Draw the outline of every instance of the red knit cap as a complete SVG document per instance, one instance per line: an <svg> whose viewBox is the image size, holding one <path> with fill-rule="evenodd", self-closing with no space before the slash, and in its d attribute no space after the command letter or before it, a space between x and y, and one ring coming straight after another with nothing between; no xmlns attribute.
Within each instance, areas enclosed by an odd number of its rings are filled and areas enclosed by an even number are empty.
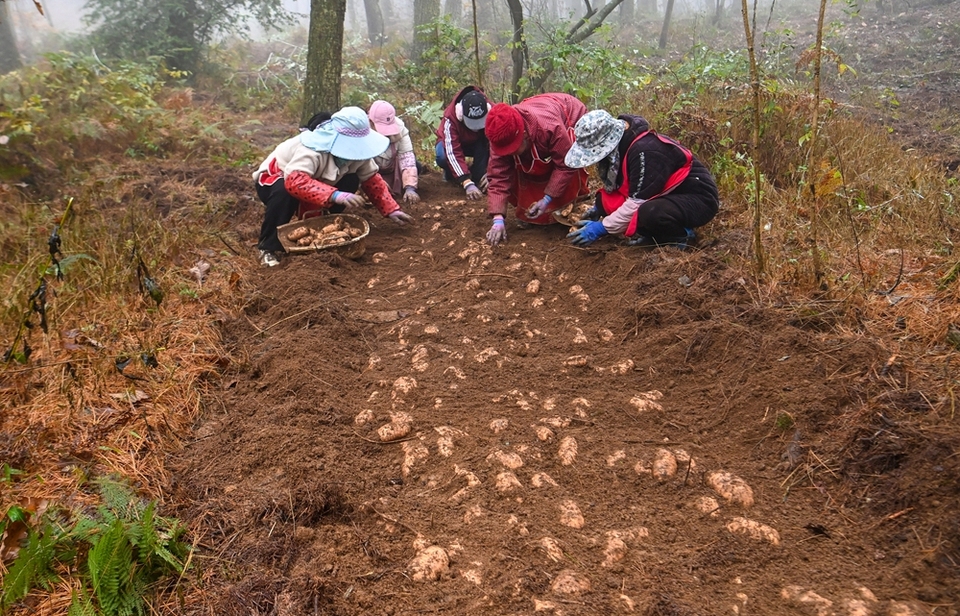
<svg viewBox="0 0 960 616"><path fill-rule="evenodd" d="M513 107L505 103L496 103L489 111L486 122L485 131L492 153L499 156L512 155L520 146L524 137L524 124L520 113Z"/></svg>

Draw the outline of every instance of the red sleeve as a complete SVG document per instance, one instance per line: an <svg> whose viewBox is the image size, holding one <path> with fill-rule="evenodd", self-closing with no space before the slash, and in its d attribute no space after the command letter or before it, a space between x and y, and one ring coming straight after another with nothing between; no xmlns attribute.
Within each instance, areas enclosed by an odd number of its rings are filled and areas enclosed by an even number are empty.
<svg viewBox="0 0 960 616"><path fill-rule="evenodd" d="M470 172L462 147L459 132L458 122L447 117L443 117L438 132L439 139L448 163L449 168L451 173L458 182L462 182L469 177Z"/></svg>
<svg viewBox="0 0 960 616"><path fill-rule="evenodd" d="M361 183L362 188L367 196L377 209L384 217L395 211L400 210L400 206L396 202L390 193L389 187L378 172L365 181Z"/></svg>
<svg viewBox="0 0 960 616"><path fill-rule="evenodd" d="M284 178L284 184L285 188L290 195L300 201L314 205L325 207L329 207L332 203L331 198L336 188L313 178L305 172L301 171L294 171Z"/></svg>
<svg viewBox="0 0 960 616"><path fill-rule="evenodd" d="M498 156L491 153L487 173L489 183L487 195L488 199L488 214L492 216L497 214L504 215L512 196L516 173L514 156Z"/></svg>
<svg viewBox="0 0 960 616"><path fill-rule="evenodd" d="M574 97L564 97L557 101L562 109L562 113L557 113L553 116L554 122L547 128L545 138L554 168L544 193L554 198L563 194L567 187L578 175L578 170L567 167L565 163L565 156L572 147L574 140L572 128L576 123L586 112L586 108L583 103Z"/></svg>

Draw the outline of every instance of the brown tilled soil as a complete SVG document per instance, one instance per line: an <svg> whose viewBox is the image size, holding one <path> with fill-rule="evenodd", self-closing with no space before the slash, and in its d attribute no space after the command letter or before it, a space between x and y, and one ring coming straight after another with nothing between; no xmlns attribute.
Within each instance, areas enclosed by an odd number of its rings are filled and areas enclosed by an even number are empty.
<svg viewBox="0 0 960 616"><path fill-rule="evenodd" d="M957 614L959 553L956 438L934 429L951 412L936 388L893 360L882 331L839 322L827 305L796 306L764 295L725 262L750 244L743 230L727 229L722 216L703 230L700 251L642 251L606 241L586 251L563 242L564 227L509 229L509 242L494 250L481 241L488 225L481 205L462 202L460 188L442 183L436 172L422 178L424 202L407 208L418 220L413 228L397 229L369 209L360 212L374 225L360 260L321 253L286 258L279 268L257 270L249 281L247 310L224 327L238 362L191 444L175 456L171 500L185 504L176 513L195 529L203 547L195 560L207 583L197 607L215 614L585 614L923 614ZM255 241L260 205L249 201L233 222L249 247ZM712 488L720 472L730 473L736 495ZM403 436L386 443L379 433L389 424Z"/></svg>
<svg viewBox="0 0 960 616"><path fill-rule="evenodd" d="M185 599L184 613L289 615L522 614L954 614L960 606L960 461L955 423L955 372L942 349L930 355L911 345L910 325L892 309L871 320L828 300L798 303L784 290L758 289L741 266L751 239L723 213L703 231L699 251L641 251L606 241L586 251L566 244L563 228L509 229L509 243L495 250L481 242L487 226L482 204L468 203L435 172L422 178L423 203L408 208L418 221L412 228L396 229L369 209L361 212L374 226L359 260L323 253L286 258L280 268L255 270L252 250L261 211L251 192L231 183L240 204L231 222L252 255L246 312L225 324L224 333L236 359L193 442L170 460L174 473L168 496L202 543L194 560L204 584ZM883 15L868 7L829 43L859 70L856 87L872 79L899 100L870 112L906 143L940 158L951 172L960 153L952 111L960 97L956 68L956 1ZM251 136L267 149L285 135L275 127ZM932 51L898 55L898 40ZM710 486L725 476L737 494ZM400 438L384 442L385 425Z"/></svg>

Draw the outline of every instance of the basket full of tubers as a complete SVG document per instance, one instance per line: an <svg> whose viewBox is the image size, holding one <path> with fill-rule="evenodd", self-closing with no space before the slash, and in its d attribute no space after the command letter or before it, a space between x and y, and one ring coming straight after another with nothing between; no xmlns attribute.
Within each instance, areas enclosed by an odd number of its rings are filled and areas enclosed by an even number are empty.
<svg viewBox="0 0 960 616"><path fill-rule="evenodd" d="M553 216L556 221L566 226L570 227L574 226L593 205L590 201L584 202L573 202L562 209L553 212Z"/></svg>
<svg viewBox="0 0 960 616"><path fill-rule="evenodd" d="M277 230L280 241L285 251L291 254L297 254L329 249L333 249L344 257L356 259L364 254L364 240L370 232L369 224L363 217L347 214L336 214L313 217L279 226Z"/></svg>

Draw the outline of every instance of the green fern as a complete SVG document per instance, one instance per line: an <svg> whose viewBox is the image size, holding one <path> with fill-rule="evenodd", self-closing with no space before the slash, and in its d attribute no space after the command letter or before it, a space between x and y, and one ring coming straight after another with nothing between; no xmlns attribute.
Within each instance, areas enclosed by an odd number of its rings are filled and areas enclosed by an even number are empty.
<svg viewBox="0 0 960 616"><path fill-rule="evenodd" d="M139 499L128 484L114 477L105 477L97 480L96 482L100 490L105 508L101 506L101 513L111 514L119 518L128 520L138 518L145 508L143 501Z"/></svg>
<svg viewBox="0 0 960 616"><path fill-rule="evenodd" d="M133 548L128 538L124 523L120 520L115 520L96 541L89 553L87 562L94 593L101 608L107 615L122 614L121 608L125 605L124 595L128 593L133 571Z"/></svg>
<svg viewBox="0 0 960 616"><path fill-rule="evenodd" d="M73 591L70 605L67 616L99 616L89 596L82 587L80 592Z"/></svg>
<svg viewBox="0 0 960 616"><path fill-rule="evenodd" d="M0 611L5 610L11 605L23 599L33 587L38 585L48 589L57 578L51 568L55 551L56 535L48 525L43 532L29 531L27 545L21 549L7 573L3 578L2 598L0 598Z"/></svg>
<svg viewBox="0 0 960 616"><path fill-rule="evenodd" d="M157 514L157 504L140 499L129 485L115 479L98 480L103 503L92 516L89 512L50 512L42 519L40 531L29 530L28 542L4 577L0 597L0 612L22 599L36 586L50 588L50 582L57 579L51 564L56 562L69 568L84 584L73 596L68 616L126 616L145 615L148 611L145 599L155 583L168 573L183 573L188 546L181 540L185 530L176 519L163 517Z"/></svg>

